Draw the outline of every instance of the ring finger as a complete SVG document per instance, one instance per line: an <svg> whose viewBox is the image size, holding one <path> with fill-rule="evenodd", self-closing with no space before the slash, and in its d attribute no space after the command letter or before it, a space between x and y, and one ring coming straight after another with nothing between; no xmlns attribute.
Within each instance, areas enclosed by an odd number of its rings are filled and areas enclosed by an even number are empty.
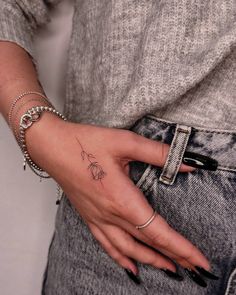
<svg viewBox="0 0 236 295"><path fill-rule="evenodd" d="M141 263L148 264L160 269L167 269L173 272L176 272L176 267L172 261L143 244L134 239L129 233L119 227L115 225L108 224L104 224L100 227L103 233L114 247L123 255L131 258Z"/></svg>

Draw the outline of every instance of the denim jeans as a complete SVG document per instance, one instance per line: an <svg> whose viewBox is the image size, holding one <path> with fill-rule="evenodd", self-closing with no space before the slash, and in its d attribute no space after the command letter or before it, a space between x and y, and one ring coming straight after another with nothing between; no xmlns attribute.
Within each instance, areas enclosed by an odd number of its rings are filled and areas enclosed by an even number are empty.
<svg viewBox="0 0 236 295"><path fill-rule="evenodd" d="M85 223L64 194L57 212L55 230L49 250L47 266L44 275L42 294L51 295L93 295L155 295L231 295L236 294L236 191L236 132L225 130L214 130L181 125L159 119L150 114L137 121L131 130L145 137L172 145L164 168L158 167L137 161L130 163L130 176L133 181L143 192L146 198L153 208L176 230L198 247L210 261L211 271L221 278L217 281L206 279L207 288L203 288L197 285L186 276L182 268L178 266L178 272L184 276L184 280L180 282L168 278L163 272L151 266L137 262L142 283L138 286L130 279L121 267L117 265L103 249L91 233ZM213 171L198 169L192 172L180 173L178 169L185 151L189 151L208 156L218 161L218 169Z"/></svg>

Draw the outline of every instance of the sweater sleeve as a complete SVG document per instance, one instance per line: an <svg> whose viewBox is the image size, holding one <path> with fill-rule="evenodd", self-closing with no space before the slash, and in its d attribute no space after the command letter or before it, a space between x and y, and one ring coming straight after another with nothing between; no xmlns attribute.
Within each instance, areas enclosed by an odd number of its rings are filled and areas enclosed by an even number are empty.
<svg viewBox="0 0 236 295"><path fill-rule="evenodd" d="M33 48L33 38L38 27L45 24L49 21L49 12L51 8L61 0L1 0L0 11L0 41L9 41L14 42L20 46L27 51L34 60L35 55Z"/></svg>

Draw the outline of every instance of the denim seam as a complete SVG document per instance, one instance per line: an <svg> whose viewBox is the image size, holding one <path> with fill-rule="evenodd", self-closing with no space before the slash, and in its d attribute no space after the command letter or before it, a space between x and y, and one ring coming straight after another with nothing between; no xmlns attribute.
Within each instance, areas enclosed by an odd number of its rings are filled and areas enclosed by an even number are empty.
<svg viewBox="0 0 236 295"><path fill-rule="evenodd" d="M218 166L217 169L218 170L228 171L232 172L236 172L236 168L235 167L227 166Z"/></svg>
<svg viewBox="0 0 236 295"><path fill-rule="evenodd" d="M174 182L180 166L181 165L181 161L186 148L187 144L191 131L191 127L177 124L175 134L170 147L167 159L162 172L158 180L168 185L172 185ZM175 164L174 165L173 171L171 171L172 167L171 168L171 164ZM177 148L178 146L178 150L174 150ZM173 157L177 157L176 159Z"/></svg>
<svg viewBox="0 0 236 295"><path fill-rule="evenodd" d="M223 134L236 134L236 130L225 130L225 131L214 129L210 130L206 129L203 127L196 127L187 125L189 126L187 127L192 127L192 129L198 132L214 133ZM154 117L155 116L149 115L146 116L150 119L152 119L158 122L163 123L168 126L173 126L177 124L177 123L169 121L162 120Z"/></svg>
<svg viewBox="0 0 236 295"><path fill-rule="evenodd" d="M145 193L149 193L148 192L153 185L153 182L155 178L155 167L150 166L152 167L151 168L148 172L148 173L143 180L143 181L140 186L139 188L143 191L145 191Z"/></svg>
<svg viewBox="0 0 236 295"><path fill-rule="evenodd" d="M214 130L216 131L212 130L214 131L207 130L201 129L203 130L197 129L194 127L193 126L193 130L196 130L197 132L210 133L224 134L228 134L228 135L235 133L236 133L236 132L232 131L232 133L230 131L226 132L228 131L220 131Z"/></svg>
<svg viewBox="0 0 236 295"><path fill-rule="evenodd" d="M235 268L232 273L231 273L228 281L227 288L225 294L226 295L233 295L235 294L236 284L236 268Z"/></svg>
<svg viewBox="0 0 236 295"><path fill-rule="evenodd" d="M147 168L145 170L140 178L136 184L137 187L140 188L141 188L143 184L146 180L150 173L152 169L152 165L150 163Z"/></svg>

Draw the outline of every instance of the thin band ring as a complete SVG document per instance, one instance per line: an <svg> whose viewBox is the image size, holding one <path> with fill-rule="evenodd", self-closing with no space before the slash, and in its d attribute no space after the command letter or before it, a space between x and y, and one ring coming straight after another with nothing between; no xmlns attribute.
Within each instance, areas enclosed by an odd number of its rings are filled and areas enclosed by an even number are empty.
<svg viewBox="0 0 236 295"><path fill-rule="evenodd" d="M136 229L140 229L145 227L149 225L154 219L156 215L156 211L154 209L152 216L146 221L148 222L143 223L145 224L135 226Z"/></svg>

